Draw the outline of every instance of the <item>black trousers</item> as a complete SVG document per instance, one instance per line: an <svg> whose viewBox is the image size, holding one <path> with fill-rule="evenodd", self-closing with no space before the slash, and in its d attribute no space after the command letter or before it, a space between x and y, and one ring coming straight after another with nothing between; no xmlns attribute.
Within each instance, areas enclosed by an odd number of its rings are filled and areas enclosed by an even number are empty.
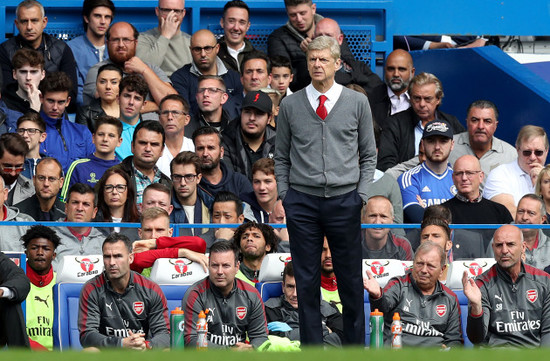
<svg viewBox="0 0 550 361"><path fill-rule="evenodd" d="M4 299L0 299L0 348L6 345L10 348L24 347L29 348L29 340L27 335L25 321L20 303L14 303Z"/></svg>
<svg viewBox="0 0 550 361"><path fill-rule="evenodd" d="M338 289L343 308L344 335L343 344L352 345L364 345L365 334L364 295L362 279L361 221L360 217L362 201L356 190L340 196L328 198L309 195L290 188L285 197L283 204L286 213L292 259L297 287L298 307L300 322L300 334L301 342L306 345L322 344L323 340L321 323L320 300L321 256L324 236L327 237L332 256L335 274L338 282Z"/></svg>

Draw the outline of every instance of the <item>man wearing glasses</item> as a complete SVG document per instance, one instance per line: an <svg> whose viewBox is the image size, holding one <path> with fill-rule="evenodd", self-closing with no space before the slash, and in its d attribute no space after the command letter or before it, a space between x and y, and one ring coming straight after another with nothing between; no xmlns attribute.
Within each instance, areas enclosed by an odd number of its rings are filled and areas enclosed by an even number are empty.
<svg viewBox="0 0 550 361"><path fill-rule="evenodd" d="M170 215L170 223L210 223L210 208L214 200L212 196L199 185L202 176L200 159L194 152L181 152L172 160L170 165L171 171L171 177L173 184L172 204L175 208ZM181 235L194 235L198 236L208 231L208 228L200 229L188 229L181 229Z"/></svg>
<svg viewBox="0 0 550 361"><path fill-rule="evenodd" d="M240 79L239 73L226 67L223 62L218 56L219 48L216 38L212 32L206 29L202 29L194 33L191 39L190 44L191 54L193 59L192 63L184 66L172 74L171 80L177 92L190 102L191 113L194 114L198 112L198 104L196 98L199 76L204 75L215 75L220 76L224 80L226 87L226 91L229 97L229 101L224 104L224 109L228 110L230 119L236 118L238 111L237 107L230 98L235 97L242 97L243 88Z"/></svg>
<svg viewBox="0 0 550 361"><path fill-rule="evenodd" d="M155 13L158 18L158 27L146 31L140 34L140 41L137 47L136 55L145 62L157 65L169 76L184 65L191 63L192 60L189 48L190 44L190 35L181 31L181 25L186 13L184 0L159 0L158 5L155 9Z"/></svg>
<svg viewBox="0 0 550 361"><path fill-rule="evenodd" d="M388 118L382 132L378 156L377 169L384 171L398 164L406 161L419 154L419 143L422 137L423 130L427 123L437 119L449 122L453 135L465 131L464 127L455 116L441 112L439 108L444 95L441 81L435 75L428 73L421 73L413 78L409 85L409 92L412 106L406 110L396 113Z"/></svg>
<svg viewBox="0 0 550 361"><path fill-rule="evenodd" d="M196 95L196 100L198 104L198 111L191 119L189 123L186 127L186 134L192 134L197 129L204 126L210 126L216 128L220 133L224 129L231 120L227 111L222 106L227 102L229 97L226 91L226 87L223 78L216 75L201 75L198 80L198 89Z"/></svg>
<svg viewBox="0 0 550 361"><path fill-rule="evenodd" d="M15 205L21 212L30 216L37 221L57 221L65 218L65 206L58 198L58 194L64 183L63 171L59 162L54 158L47 157L41 160L36 169L36 173L33 178L34 187L36 192L33 196Z"/></svg>
<svg viewBox="0 0 550 361"><path fill-rule="evenodd" d="M12 133L5 133L0 138L0 174L4 181L5 187L9 192L3 202L3 204L10 206L18 203L32 196L36 192L32 183L28 178L20 175L24 168L25 158L29 148L23 137L18 134Z"/></svg>
<svg viewBox="0 0 550 361"><path fill-rule="evenodd" d="M43 156L40 152L40 146L45 140L47 135L45 131L46 125L38 113L33 112L29 112L21 116L17 121L17 125L16 132L21 135L28 144L29 150L25 158L25 168L21 174L30 180L34 175L36 166Z"/></svg>
<svg viewBox="0 0 550 361"><path fill-rule="evenodd" d="M509 163L503 164L497 167L490 172L484 189L484 197L502 204L506 206L515 219L516 214L516 206L525 194L535 192L535 186L538 175L546 163L546 159L548 154L549 144L547 135L544 129L537 126L527 125L521 128L516 141L517 159Z"/></svg>
<svg viewBox="0 0 550 361"><path fill-rule="evenodd" d="M83 92L83 99L84 105L88 105L92 99L96 97L96 80L98 71L101 66L105 64L110 63L117 65L122 68L125 76L129 74L139 74L144 78L150 91L150 96L154 101L148 102L143 108L142 113L155 112L159 110L157 105L166 95L176 93L164 71L157 65L147 62L142 61L136 54L139 33L134 26L126 22L119 22L112 25L106 33L107 43L107 47L109 58L93 66L88 72Z"/></svg>
<svg viewBox="0 0 550 361"><path fill-rule="evenodd" d="M181 152L186 151L194 152L195 148L191 139L185 136L185 126L190 122L189 107L188 103L182 96L175 94L171 94L164 98L160 104L159 120L165 132L165 144L163 152L156 165L162 172L168 176L171 174L170 167L170 163L174 157Z"/></svg>

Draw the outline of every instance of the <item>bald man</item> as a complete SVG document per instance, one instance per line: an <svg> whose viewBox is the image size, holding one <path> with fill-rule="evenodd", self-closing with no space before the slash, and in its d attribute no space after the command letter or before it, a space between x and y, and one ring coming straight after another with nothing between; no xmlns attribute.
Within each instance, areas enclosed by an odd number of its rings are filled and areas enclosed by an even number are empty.
<svg viewBox="0 0 550 361"><path fill-rule="evenodd" d="M226 67L223 62L218 56L219 49L219 45L215 36L212 32L206 29L201 29L193 34L190 41L190 47L192 59L191 63L184 66L172 74L171 80L177 92L189 102L191 114L197 114L199 110L196 98L198 90L198 84L199 76L204 75L215 75L220 76L224 81L230 99L222 106L228 113L230 119L234 119L240 114L240 110L236 104L240 104L242 100L243 87L241 83L239 73Z"/></svg>
<svg viewBox="0 0 550 361"><path fill-rule="evenodd" d="M370 68L369 65L364 62L356 60L352 54L347 52L341 52L341 59L342 65L335 74L335 80L337 83L345 86L349 84L356 84L362 87L368 94L373 91L376 87L384 85L381 80ZM325 18L319 21L318 21L315 27L314 37L325 35L336 39L341 47L344 41L344 37L338 24L335 20L329 18Z"/></svg>
<svg viewBox="0 0 550 361"><path fill-rule="evenodd" d="M173 87L172 87L168 78L162 69L156 65L143 61L136 56L136 48L139 34L136 28L132 25L126 22L119 22L112 25L108 30L106 35L109 58L93 66L88 72L83 91L83 100L85 105L89 104L92 99L96 97L96 80L99 68L106 64L115 64L122 68L125 76L129 74L141 74L147 83L150 93L149 102L142 108L141 112L144 113L154 112L158 110L157 104L167 95L176 93Z"/></svg>
<svg viewBox="0 0 550 361"><path fill-rule="evenodd" d="M458 193L454 197L443 203L451 212L454 224L507 224L513 221L512 215L504 205L487 199L482 196L482 191L480 187L483 182L484 176L479 159L472 155L464 155L456 160L453 169L452 179ZM478 230L483 236L485 242L489 241L494 233L493 230Z"/></svg>
<svg viewBox="0 0 550 361"><path fill-rule="evenodd" d="M410 106L410 98L408 93L408 89L410 81L415 75L415 70L412 58L408 52L403 50L398 49L390 53L387 58L384 69L384 78L385 84L378 87L368 94L373 116L379 126L383 129L386 118L398 112L408 109Z"/></svg>
<svg viewBox="0 0 550 361"><path fill-rule="evenodd" d="M543 346L550 347L550 275L522 262L522 254L526 251L522 231L514 225L504 225L495 232L494 241L492 246L496 263L488 270L475 280L468 278L467 270L464 272L463 279L464 294L468 299L467 335L472 343L493 347L525 347L530 348Z"/></svg>

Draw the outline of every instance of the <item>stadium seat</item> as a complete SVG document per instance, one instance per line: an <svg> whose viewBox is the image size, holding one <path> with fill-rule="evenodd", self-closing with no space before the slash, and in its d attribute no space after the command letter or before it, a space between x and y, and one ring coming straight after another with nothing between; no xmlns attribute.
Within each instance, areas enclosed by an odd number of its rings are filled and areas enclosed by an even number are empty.
<svg viewBox="0 0 550 361"><path fill-rule="evenodd" d="M363 259L363 265L362 274L365 275L367 268L383 289L391 277L392 278L398 276L405 275L405 270L406 264L399 260L391 259Z"/></svg>
<svg viewBox="0 0 550 361"><path fill-rule="evenodd" d="M278 297L283 294L282 289L282 281L278 281L280 282L264 282L258 283L256 284L256 288L259 292L261 296L263 301L265 302L270 298Z"/></svg>
<svg viewBox="0 0 550 361"><path fill-rule="evenodd" d="M150 278L155 282L161 285L190 285L206 277L207 275L201 265L185 258L160 258L155 261L152 268Z"/></svg>
<svg viewBox="0 0 550 361"><path fill-rule="evenodd" d="M182 300L185 293L189 287L189 285L160 285L161 288L167 300L168 308L169 311L173 310L177 307L182 307Z"/></svg>
<svg viewBox="0 0 550 361"><path fill-rule="evenodd" d="M494 258L479 258L472 260L466 260L454 261L449 265L449 269L447 275L447 279L446 286L454 290L457 289L462 290L463 287L462 282L462 278L464 271L468 271L469 277L476 277L480 275L484 272L488 270L495 262Z"/></svg>
<svg viewBox="0 0 550 361"><path fill-rule="evenodd" d="M81 349L82 347L79 340L78 321L79 298L81 289L83 285L82 283L72 283L63 282L55 284L53 288L54 312L53 335L54 347L62 351L70 349Z"/></svg>
<svg viewBox="0 0 550 361"><path fill-rule="evenodd" d="M77 255L66 255L61 260L57 268L58 271L56 277L58 283L66 282L69 283L83 283L103 272L104 268L103 258L102 255L89 255L85 256Z"/></svg>
<svg viewBox="0 0 550 361"><path fill-rule="evenodd" d="M258 277L258 282L282 282L283 271L285 266L291 259L290 253L271 253L266 255L262 261Z"/></svg>

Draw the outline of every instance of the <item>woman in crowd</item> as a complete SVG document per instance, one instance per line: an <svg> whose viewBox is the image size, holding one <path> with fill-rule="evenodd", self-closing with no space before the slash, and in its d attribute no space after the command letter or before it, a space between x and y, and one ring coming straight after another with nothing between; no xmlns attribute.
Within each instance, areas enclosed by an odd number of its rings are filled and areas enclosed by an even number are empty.
<svg viewBox="0 0 550 361"><path fill-rule="evenodd" d="M98 98L93 99L89 105L80 107L77 113L75 122L86 125L92 133L95 131L95 120L100 116L105 114L119 119L120 111L118 100L119 90L119 84L123 76L122 70L117 66L113 64L105 64L99 68L96 80L96 87Z"/></svg>
<svg viewBox="0 0 550 361"><path fill-rule="evenodd" d="M544 167L540 172L537 179L536 184L536 194L541 197L544 201L546 208L546 214L547 218L544 223L548 224L550 221L549 219L550 215L550 164Z"/></svg>

